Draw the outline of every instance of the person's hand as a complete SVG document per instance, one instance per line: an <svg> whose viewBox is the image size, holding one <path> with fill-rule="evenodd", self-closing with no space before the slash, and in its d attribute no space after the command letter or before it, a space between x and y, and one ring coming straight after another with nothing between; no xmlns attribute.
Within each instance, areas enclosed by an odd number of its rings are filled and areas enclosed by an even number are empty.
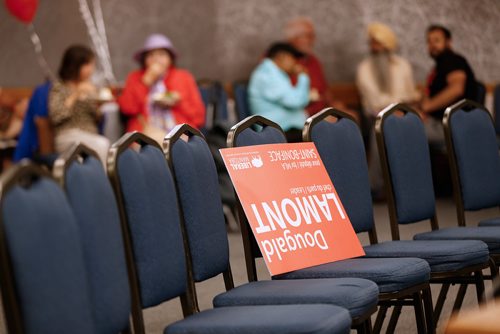
<svg viewBox="0 0 500 334"><path fill-rule="evenodd" d="M315 102L320 100L321 98L321 97L318 90L315 88L311 88L309 92L309 98L310 102Z"/></svg>
<svg viewBox="0 0 500 334"><path fill-rule="evenodd" d="M413 109L417 112L422 120L423 121L425 122L428 116L426 112L423 111L420 107L421 106L415 106Z"/></svg>
<svg viewBox="0 0 500 334"><path fill-rule="evenodd" d="M302 64L298 63L296 65L295 63L293 70L294 74L298 75L302 73L308 74L306 69Z"/></svg>
<svg viewBox="0 0 500 334"><path fill-rule="evenodd" d="M24 119L25 114L28 108L29 100L28 98L23 98L14 105L13 110L13 116L17 117L19 119Z"/></svg>
<svg viewBox="0 0 500 334"><path fill-rule="evenodd" d="M417 111L420 115L423 121L425 121L427 118L429 110L430 110L429 105L429 99L426 97L424 97L420 103L420 104L417 109Z"/></svg>
<svg viewBox="0 0 500 334"><path fill-rule="evenodd" d="M151 65L147 67L143 76L143 82L148 86L152 85L152 84L160 78L160 76L164 74L166 70L165 66L162 65L158 63L152 63Z"/></svg>
<svg viewBox="0 0 500 334"><path fill-rule="evenodd" d="M426 96L425 98L423 98L420 104L420 110L425 113L429 111L429 100Z"/></svg>

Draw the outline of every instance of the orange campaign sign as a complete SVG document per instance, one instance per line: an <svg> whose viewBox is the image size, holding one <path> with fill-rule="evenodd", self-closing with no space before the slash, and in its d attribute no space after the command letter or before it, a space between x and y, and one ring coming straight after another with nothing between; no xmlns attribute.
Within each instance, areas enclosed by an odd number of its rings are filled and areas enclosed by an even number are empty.
<svg viewBox="0 0 500 334"><path fill-rule="evenodd" d="M222 149L220 151L247 218L271 275L275 275L316 265L364 255L363 249L316 149L314 143L273 144Z"/></svg>

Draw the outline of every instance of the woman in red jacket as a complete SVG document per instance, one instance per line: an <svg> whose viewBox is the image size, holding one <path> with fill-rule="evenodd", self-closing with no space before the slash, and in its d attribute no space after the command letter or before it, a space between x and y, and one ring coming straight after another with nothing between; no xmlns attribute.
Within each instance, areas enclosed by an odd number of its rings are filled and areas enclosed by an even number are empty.
<svg viewBox="0 0 500 334"><path fill-rule="evenodd" d="M187 123L194 127L199 128L205 124L205 109L196 83L193 77L188 71L176 68L175 63L177 54L170 40L162 34L154 34L147 38L142 49L136 53L134 59L141 64L141 69L129 74L122 94L118 100L122 113L128 117L126 131L141 131L161 142L163 138L176 124Z"/></svg>

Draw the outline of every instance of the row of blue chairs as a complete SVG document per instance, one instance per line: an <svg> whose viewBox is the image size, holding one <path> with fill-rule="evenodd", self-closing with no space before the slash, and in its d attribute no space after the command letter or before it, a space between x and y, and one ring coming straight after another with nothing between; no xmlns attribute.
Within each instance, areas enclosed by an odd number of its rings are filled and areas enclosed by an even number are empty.
<svg viewBox="0 0 500 334"><path fill-rule="evenodd" d="M270 281L254 282L234 288L229 263L228 245L213 158L200 132L186 125L178 126L166 139L165 151L153 140L139 133L127 134L111 147L108 162L108 177L94 152L83 145L77 145L62 155L54 165L54 180L47 171L25 161L3 174L1 180L0 262L2 295L8 330L13 333L116 333L144 333L142 310L179 296L186 319L167 326L165 333L347 333L352 325L362 333L370 332L369 319L377 304L378 289L376 283L361 279ZM227 292L216 296L213 310L198 312L195 283L223 274ZM182 140L186 134L190 140Z"/></svg>
<svg viewBox="0 0 500 334"><path fill-rule="evenodd" d="M361 333L372 331L370 317L378 301L380 307L373 331L380 332L388 307L395 306L387 330L394 332L402 306L414 306L419 333L434 332L449 284L462 284L454 308L459 310L467 284L475 284L479 301L483 300L484 286L481 270L488 267L488 245L491 255L497 228L481 228L489 231L490 240L466 236L451 244L435 240L413 241L407 240L397 241L378 243L373 217L364 150L360 132L354 120L339 111L329 109L307 120L303 138L315 143L356 231L369 233L371 245L365 247L366 257L331 263L273 277L273 281L257 281L255 259L260 255L241 210L240 215L247 267L250 283L234 288L228 253L228 245L213 159L201 133L186 125L179 126L166 137L164 151L154 141L139 133L125 135L111 148L108 163L109 183L101 164L90 149L78 144L58 159L54 168L54 176L66 191L66 197L46 172L25 162L2 176L0 240L2 297L9 331L22 333L57 332L77 326L82 333L144 332L142 310L180 295L186 319L167 327L166 332L287 332L347 332L351 326ZM228 135L228 145L233 147L286 141L278 125L255 115L237 124ZM378 125L379 143L396 142L390 134L393 128L413 140L420 136L418 118L406 106L395 105L383 112ZM195 283L222 274L227 291L214 299L215 310L199 312ZM421 192L413 193L414 186L391 191L404 197L393 201L395 212L407 214L401 221L398 215L391 229L397 228L399 223L407 223L415 212L433 213L430 208L419 209L405 207L406 196L416 196L419 203ZM387 163L407 159L407 155L391 147L382 151ZM398 175L391 186L404 184L405 171L415 171L396 165L386 176ZM433 314L429 281L443 286ZM410 153L425 164L420 141L410 145L420 148ZM381 125L392 118L410 125ZM254 128L255 123L263 127L259 131ZM497 269L489 262L493 275ZM132 313L132 325L127 317ZM392 159L389 152L397 152Z"/></svg>
<svg viewBox="0 0 500 334"><path fill-rule="evenodd" d="M492 275L496 275L498 269L493 265L499 262L500 230L494 227L490 228L466 227L463 213L463 209L476 210L500 204L499 190L495 187L500 183L500 165L493 121L488 111L483 107L475 102L464 100L448 108L443 119L443 123L452 173L455 185L455 197L458 210L457 228L439 229L436 212L428 147L423 123L418 114L410 108L399 104L391 105L379 114L376 123L376 132L388 195L388 200L392 234L394 239L399 239L397 224L408 224L430 219L432 231L414 236L417 240L457 240L462 239L483 240L489 247ZM484 181L485 177L492 183L487 186Z"/></svg>
<svg viewBox="0 0 500 334"><path fill-rule="evenodd" d="M321 277L329 277L341 275L356 276L371 279L379 284L379 289L384 293L384 273L390 270L387 266L378 272L375 263L369 261L375 258L391 268L391 261L386 258L412 257L425 259L430 266L430 282L443 285L433 315L428 315L427 321L433 326L437 324L450 284L463 284L454 306L455 311L459 309L462 303L467 284L475 284L479 302L483 300L484 288L482 270L490 266L493 276L497 271L496 266L489 262L488 246L481 240L461 240L452 244L435 240L399 241L398 223L392 226L394 241L390 242L378 243L375 229L364 147L360 131L354 120L344 113L331 109L327 109L308 120L304 129L304 140L315 143L354 227L356 233L369 232L371 245L364 248L369 259L356 259L310 268L297 272L288 273L282 276L288 278ZM243 146L259 144L284 143L285 139L282 130L275 124L258 116L250 118L234 127L228 137L228 146ZM256 273L254 260L261 255L251 234L245 224L242 227L249 280L256 280ZM395 302L396 306L389 327L395 326L402 304ZM407 156L415 153L401 151L402 146L393 159L404 162ZM374 328L379 329L379 320L383 318L387 305L382 305ZM345 263L353 270L339 274L337 268ZM489 233L492 238L498 238L498 230L492 231L482 230L484 236ZM405 196L412 196L412 188L407 188L400 191ZM408 108L401 105L394 105L388 109L394 111ZM427 142L422 131L424 141L420 142L427 150L427 161L429 160ZM407 129L392 136L406 136ZM420 200L417 195L412 198L418 207ZM364 273L359 272L363 262L366 269ZM411 280L412 274L408 272L406 280ZM263 127L261 131L257 131L255 125ZM382 292L378 299L384 301L384 296ZM411 169L404 170L411 177ZM242 211L239 219L245 219ZM434 197L431 204L434 208ZM337 120L330 123L330 119Z"/></svg>

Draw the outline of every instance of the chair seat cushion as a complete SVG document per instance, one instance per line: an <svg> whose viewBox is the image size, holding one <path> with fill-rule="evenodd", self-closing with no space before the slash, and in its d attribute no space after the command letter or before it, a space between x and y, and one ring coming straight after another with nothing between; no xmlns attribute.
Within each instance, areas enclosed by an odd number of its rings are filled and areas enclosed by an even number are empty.
<svg viewBox="0 0 500 334"><path fill-rule="evenodd" d="M352 277L368 279L378 284L380 293L390 293L399 291L428 281L430 277L430 267L426 261L418 258L356 258L339 261L311 267L279 275L272 278L275 279L300 279L323 278L331 278Z"/></svg>
<svg viewBox="0 0 500 334"><path fill-rule="evenodd" d="M319 305L291 305L269 306L247 306L225 307L204 311L172 324L165 329L164 334L192 334L196 333L205 334L234 334L267 333L271 334L278 333L304 333L325 334L330 333L341 334L350 332L351 318L347 310L337 306L317 304Z"/></svg>
<svg viewBox="0 0 500 334"><path fill-rule="evenodd" d="M454 227L452 228L446 228L424 233L416 234L414 237L415 240L481 240L487 244L490 252L500 252L500 227Z"/></svg>
<svg viewBox="0 0 500 334"><path fill-rule="evenodd" d="M295 304L330 304L343 307L349 310L351 317L355 318L360 316L365 315L377 305L379 292L378 287L374 282L368 280L355 278L341 278L337 279L315 279L268 281L257 281L242 285L215 297L213 303L215 307L242 305L272 305Z"/></svg>
<svg viewBox="0 0 500 334"><path fill-rule="evenodd" d="M489 256L488 246L483 241L469 240L462 240L451 243L435 240L402 240L400 241L391 241L368 246L364 247L366 257L398 257L417 257L426 260L429 264L432 272L440 272L460 270L473 265L487 263Z"/></svg>
<svg viewBox="0 0 500 334"><path fill-rule="evenodd" d="M500 217L494 217L496 218L487 219L483 220L478 223L478 225L484 227L488 227L486 226L492 227L496 226L500 227Z"/></svg>

